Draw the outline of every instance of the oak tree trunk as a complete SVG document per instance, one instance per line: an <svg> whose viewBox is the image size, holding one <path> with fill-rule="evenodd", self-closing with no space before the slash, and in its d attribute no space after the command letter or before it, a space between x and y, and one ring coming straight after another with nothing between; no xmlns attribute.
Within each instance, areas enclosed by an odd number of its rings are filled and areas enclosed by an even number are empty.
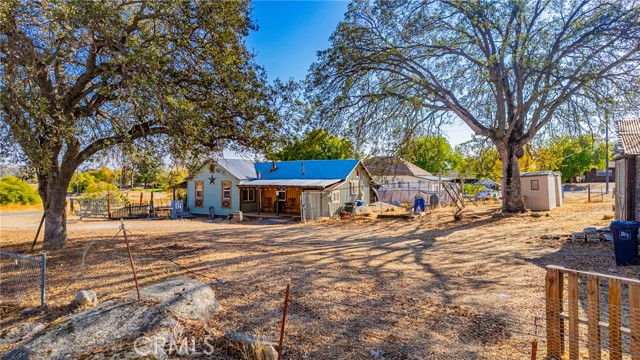
<svg viewBox="0 0 640 360"><path fill-rule="evenodd" d="M54 166L51 171L44 173L38 174L38 191L42 200L45 215L44 244L44 249L58 249L64 247L67 243L66 212L67 201L66 196L67 190L73 173L75 169L75 164L68 162L63 162L60 167Z"/></svg>
<svg viewBox="0 0 640 360"><path fill-rule="evenodd" d="M502 196L502 211L510 213L525 211L525 207L522 194L521 185L519 159L525 154L522 145L516 143L502 142L496 143L502 162Z"/></svg>

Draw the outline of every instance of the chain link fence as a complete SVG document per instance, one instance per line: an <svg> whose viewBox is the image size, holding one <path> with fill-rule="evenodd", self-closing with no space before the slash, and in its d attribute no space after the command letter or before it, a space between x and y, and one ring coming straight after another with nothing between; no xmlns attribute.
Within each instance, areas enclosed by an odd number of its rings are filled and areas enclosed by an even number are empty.
<svg viewBox="0 0 640 360"><path fill-rule="evenodd" d="M0 301L3 305L24 306L45 306L46 278L46 255L44 252L39 259L14 253L0 251Z"/></svg>

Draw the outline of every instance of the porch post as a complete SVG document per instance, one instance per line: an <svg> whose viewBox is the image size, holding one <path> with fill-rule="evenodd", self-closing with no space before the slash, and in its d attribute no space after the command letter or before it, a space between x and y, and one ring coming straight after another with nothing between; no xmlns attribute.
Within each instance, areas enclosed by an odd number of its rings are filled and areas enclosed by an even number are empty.
<svg viewBox="0 0 640 360"><path fill-rule="evenodd" d="M258 212L258 216L261 212L261 187L258 187L258 210L257 208Z"/></svg>

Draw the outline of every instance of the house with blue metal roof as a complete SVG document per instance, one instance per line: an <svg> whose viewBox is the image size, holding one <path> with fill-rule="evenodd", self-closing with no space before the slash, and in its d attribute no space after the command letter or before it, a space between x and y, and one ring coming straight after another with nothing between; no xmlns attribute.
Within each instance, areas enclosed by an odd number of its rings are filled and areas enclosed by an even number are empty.
<svg viewBox="0 0 640 360"><path fill-rule="evenodd" d="M253 203L241 203L240 208L244 213L271 214L299 217L304 220L309 220L337 215L339 210L345 203L360 201L368 204L370 200L370 192L371 176L360 160L349 159L347 160L312 160L264 162L255 164L255 178L242 181L238 184L240 191L255 191L257 201Z"/></svg>
<svg viewBox="0 0 640 360"><path fill-rule="evenodd" d="M237 187L241 181L256 178L254 163L250 160L238 159L221 159L206 164L191 178L187 182L187 205L192 214L215 216L226 216L240 210L242 204L249 204L256 203L255 190L242 191Z"/></svg>

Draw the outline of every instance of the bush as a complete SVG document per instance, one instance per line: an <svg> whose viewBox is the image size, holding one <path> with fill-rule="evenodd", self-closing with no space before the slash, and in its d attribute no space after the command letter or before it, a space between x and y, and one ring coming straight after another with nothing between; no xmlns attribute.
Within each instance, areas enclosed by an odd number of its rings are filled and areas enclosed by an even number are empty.
<svg viewBox="0 0 640 360"><path fill-rule="evenodd" d="M475 185L471 184L465 184L464 186L464 190L465 194L475 195L481 191L486 189L486 187L484 186Z"/></svg>
<svg viewBox="0 0 640 360"><path fill-rule="evenodd" d="M102 181L99 181L88 186L85 191L88 193L99 193L117 190L117 186L114 185L110 183Z"/></svg>
<svg viewBox="0 0 640 360"><path fill-rule="evenodd" d="M32 188L29 184L13 176L8 176L0 179L0 204L15 204L19 203L24 204L37 204L41 202L41 200L36 190Z"/></svg>
<svg viewBox="0 0 640 360"><path fill-rule="evenodd" d="M95 177L88 173L75 172L68 187L68 193L75 193L78 189L79 193L83 193L87 191L90 187L96 186L96 181Z"/></svg>

